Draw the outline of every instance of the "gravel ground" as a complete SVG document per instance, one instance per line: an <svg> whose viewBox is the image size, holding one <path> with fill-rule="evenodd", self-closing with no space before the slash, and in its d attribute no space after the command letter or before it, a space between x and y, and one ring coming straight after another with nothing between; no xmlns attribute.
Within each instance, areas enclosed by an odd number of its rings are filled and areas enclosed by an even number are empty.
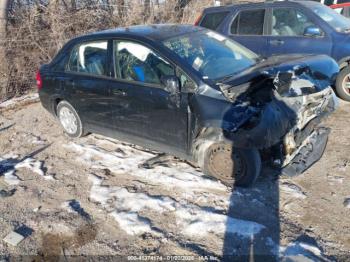
<svg viewBox="0 0 350 262"><path fill-rule="evenodd" d="M265 167L257 184L250 189L228 188L217 181L204 176L200 171L186 163L170 157L165 162L150 169L143 168L142 163L158 154L119 141L96 135L73 140L66 137L56 120L42 108L34 94L24 98L6 102L0 105L0 257L7 258L29 257L56 260L73 256L81 256L98 260L101 256L126 260L128 255L182 255L195 256L195 260L202 258L220 259L224 254L229 260L241 256L278 260L295 261L336 260L341 261L350 260L350 142L348 138L350 131L349 119L350 105L342 101L337 112L325 122L332 130L326 151L322 159L302 175L292 178L280 177L277 172ZM16 231L26 237L16 247L1 240L12 231Z"/></svg>

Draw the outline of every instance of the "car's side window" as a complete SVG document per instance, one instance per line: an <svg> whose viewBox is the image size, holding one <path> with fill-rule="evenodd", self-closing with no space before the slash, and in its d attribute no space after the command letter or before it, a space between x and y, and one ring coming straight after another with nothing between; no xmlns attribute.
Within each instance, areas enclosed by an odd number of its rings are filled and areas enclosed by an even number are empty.
<svg viewBox="0 0 350 262"><path fill-rule="evenodd" d="M173 66L149 48L139 43L130 41L114 41L114 62L115 66L116 78L124 80L133 81L150 84L162 84L162 78L166 76L170 76L175 74L175 70Z"/></svg>
<svg viewBox="0 0 350 262"><path fill-rule="evenodd" d="M192 91L196 90L197 86L195 82L181 69L178 66L176 70L176 75L178 76L180 83L181 89L184 90L188 91Z"/></svg>
<svg viewBox="0 0 350 262"><path fill-rule="evenodd" d="M69 61L66 70L70 72L86 73L89 74L103 76L107 75L106 72L107 57L108 41L96 41L94 42L83 43L74 47L71 53Z"/></svg>
<svg viewBox="0 0 350 262"><path fill-rule="evenodd" d="M216 30L229 13L230 12L224 11L226 12L219 12L209 13L205 15L200 24L201 27L204 27L212 30Z"/></svg>
<svg viewBox="0 0 350 262"><path fill-rule="evenodd" d="M234 19L234 20L231 25L231 34L246 35L262 35L263 33L264 24L265 10L263 9L257 9L255 10L251 10L241 11Z"/></svg>
<svg viewBox="0 0 350 262"><path fill-rule="evenodd" d="M277 8L273 10L272 21L272 35L277 36L304 36L306 28L311 27L317 27L306 15L299 11L292 8Z"/></svg>

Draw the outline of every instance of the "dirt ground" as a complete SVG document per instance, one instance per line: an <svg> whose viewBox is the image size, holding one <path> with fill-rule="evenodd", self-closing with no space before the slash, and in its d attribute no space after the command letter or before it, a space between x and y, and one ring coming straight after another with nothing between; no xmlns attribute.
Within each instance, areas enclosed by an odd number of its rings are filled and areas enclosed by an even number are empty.
<svg viewBox="0 0 350 262"><path fill-rule="evenodd" d="M148 170L141 165L147 160L154 157L155 153L111 139L96 135L73 140L66 137L57 121L43 109L34 95L24 99L0 104L0 259L33 257L46 260L68 259L71 255L95 259L104 258L128 260L127 256L154 255L164 255L193 256L194 260L207 259L218 260L224 257L230 262L240 256L260 258L265 260L306 261L350 261L350 126L349 122L350 104L341 101L340 108L325 122L332 130L325 154L313 167L300 176L291 178L280 177L278 172L265 167L259 180L254 187L247 189L236 188L232 190L219 182L206 177L197 169L174 158ZM2 240L10 231L16 231L26 238L16 246L12 246Z"/></svg>

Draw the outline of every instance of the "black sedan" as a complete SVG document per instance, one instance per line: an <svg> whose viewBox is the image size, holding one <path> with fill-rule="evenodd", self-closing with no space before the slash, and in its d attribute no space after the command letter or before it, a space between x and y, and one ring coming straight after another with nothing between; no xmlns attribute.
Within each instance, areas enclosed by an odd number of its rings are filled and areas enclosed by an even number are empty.
<svg viewBox="0 0 350 262"><path fill-rule="evenodd" d="M37 75L37 82L42 105L59 120L66 134L71 137L80 137L92 132L116 138L159 151L172 154L198 164L206 174L211 175L229 185L248 186L255 181L261 170L261 155L284 173L292 175L301 173L320 158L326 146L329 129L320 126L321 119L335 110L337 100L331 87L338 72L338 65L328 56L277 56L265 60L254 53L222 35L203 28L186 25L154 25L130 27L99 32L79 37L68 42L50 63L41 67Z"/></svg>

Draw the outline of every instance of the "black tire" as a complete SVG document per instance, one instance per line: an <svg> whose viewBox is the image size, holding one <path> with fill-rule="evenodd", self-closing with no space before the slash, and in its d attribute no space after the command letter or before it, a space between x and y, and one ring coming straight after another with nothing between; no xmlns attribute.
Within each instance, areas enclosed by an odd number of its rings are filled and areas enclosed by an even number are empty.
<svg viewBox="0 0 350 262"><path fill-rule="evenodd" d="M350 67L348 66L341 70L337 77L336 82L336 91L338 96L342 99L350 102L350 89L348 90L346 89L344 85L345 84L345 80L347 77L350 83Z"/></svg>
<svg viewBox="0 0 350 262"><path fill-rule="evenodd" d="M69 102L65 101L61 101L57 106L56 113L57 111L57 117L61 124L62 128L63 128L66 135L72 138L77 138L82 137L86 134L84 130L83 125L80 118L78 114L74 108ZM76 128L74 128L74 132L71 131L66 128L64 123L63 122L62 118L63 118L61 115L63 111L68 112L68 111L72 114L69 116L74 116L74 123L76 124Z"/></svg>
<svg viewBox="0 0 350 262"><path fill-rule="evenodd" d="M261 172L261 160L259 151L255 148L251 149L246 149L232 148L231 144L223 142L216 142L207 148L204 155L204 160L202 170L205 174L216 178L226 185L231 186L248 187L254 184ZM224 162L224 165L216 165L218 161Z"/></svg>

